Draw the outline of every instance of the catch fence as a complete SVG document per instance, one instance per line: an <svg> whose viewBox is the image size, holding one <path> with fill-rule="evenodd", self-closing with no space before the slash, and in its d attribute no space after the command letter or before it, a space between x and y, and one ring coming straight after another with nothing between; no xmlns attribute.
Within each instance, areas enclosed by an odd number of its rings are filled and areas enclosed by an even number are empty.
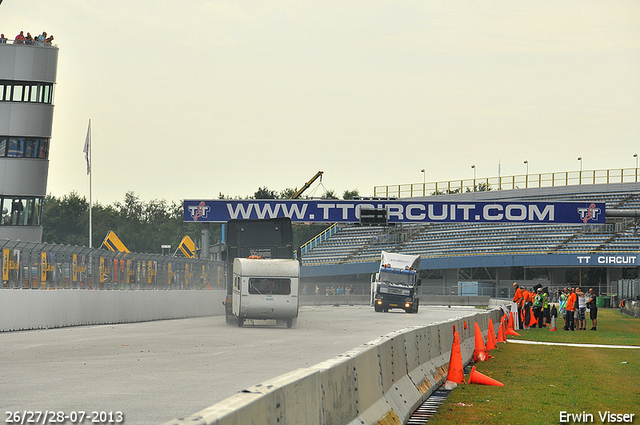
<svg viewBox="0 0 640 425"><path fill-rule="evenodd" d="M2 287L13 289L75 289L116 290L192 290L222 289L225 281L225 268L223 262L200 259L193 259L151 254L116 252L86 247L17 241L0 240L0 248L2 255Z"/></svg>
<svg viewBox="0 0 640 425"><path fill-rule="evenodd" d="M640 300L640 279L623 279L618 281L618 299L623 299Z"/></svg>

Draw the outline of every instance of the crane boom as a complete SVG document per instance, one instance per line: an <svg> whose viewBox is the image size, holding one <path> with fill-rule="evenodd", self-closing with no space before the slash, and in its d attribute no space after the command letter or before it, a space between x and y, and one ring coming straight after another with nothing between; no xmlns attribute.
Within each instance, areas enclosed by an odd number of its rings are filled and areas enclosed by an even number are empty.
<svg viewBox="0 0 640 425"><path fill-rule="evenodd" d="M319 177L320 179L324 171L318 171L315 176L306 183L305 183L303 187L294 194L291 198L292 199L296 199L300 197L304 191L310 187Z"/></svg>

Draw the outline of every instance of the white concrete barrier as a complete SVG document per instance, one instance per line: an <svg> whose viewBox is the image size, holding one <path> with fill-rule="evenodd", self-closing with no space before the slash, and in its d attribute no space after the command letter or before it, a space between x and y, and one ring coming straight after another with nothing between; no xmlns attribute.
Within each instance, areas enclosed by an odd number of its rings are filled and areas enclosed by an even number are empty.
<svg viewBox="0 0 640 425"><path fill-rule="evenodd" d="M50 290L0 289L0 331L8 331L63 327L67 326L122 323L204 316L224 314L223 302L226 292L218 290L167 291L89 290L76 289Z"/></svg>
<svg viewBox="0 0 640 425"><path fill-rule="evenodd" d="M320 415L322 424L346 424L360 413L360 407L359 403L345 403L344 400L351 400L360 390L356 372L355 361L355 357L360 350L348 352L309 368L309 371L318 371L321 399L321 408Z"/></svg>
<svg viewBox="0 0 640 425"><path fill-rule="evenodd" d="M422 402L445 381L453 342L453 325L460 335L463 364L471 361L475 344L475 322L477 321L485 339L487 334L488 318L498 323L502 313L499 309L471 314L463 319L457 319L421 327L409 328L383 336L334 358L309 368L301 369L252 387L186 418L169 421L164 425L208 425L253 424L370 425L382 423L404 423ZM463 328L466 319L468 329Z"/></svg>

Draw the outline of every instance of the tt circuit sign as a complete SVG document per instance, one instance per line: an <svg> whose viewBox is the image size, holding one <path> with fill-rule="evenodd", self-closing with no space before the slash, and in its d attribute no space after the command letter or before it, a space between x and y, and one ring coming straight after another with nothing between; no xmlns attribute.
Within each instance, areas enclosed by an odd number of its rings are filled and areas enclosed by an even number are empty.
<svg viewBox="0 0 640 425"><path fill-rule="evenodd" d="M631 266L640 266L637 255L579 255L575 257L575 261L578 265L587 266L610 266L614 265Z"/></svg>
<svg viewBox="0 0 640 425"><path fill-rule="evenodd" d="M455 223L520 223L605 224L605 203L573 202L541 203L473 202L462 203L401 201L395 200L374 201L365 200L184 200L184 222L225 222L232 219L262 219L288 217L295 222L335 222L348 223L361 221L361 211L384 211L387 223L428 223L432 222Z"/></svg>

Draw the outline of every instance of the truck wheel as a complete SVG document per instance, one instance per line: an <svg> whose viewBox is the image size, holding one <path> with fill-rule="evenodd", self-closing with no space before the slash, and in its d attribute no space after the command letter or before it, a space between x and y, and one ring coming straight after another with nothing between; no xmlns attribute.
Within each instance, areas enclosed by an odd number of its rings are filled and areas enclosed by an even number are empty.
<svg viewBox="0 0 640 425"><path fill-rule="evenodd" d="M292 328L293 326L293 319L291 318L287 319L286 318L286 322L287 328Z"/></svg>
<svg viewBox="0 0 640 425"><path fill-rule="evenodd" d="M226 315L226 324L228 324L229 325L234 323L233 316L229 315Z"/></svg>
<svg viewBox="0 0 640 425"><path fill-rule="evenodd" d="M382 312L382 308L376 304L375 306L374 304L374 311L377 312Z"/></svg>
<svg viewBox="0 0 640 425"><path fill-rule="evenodd" d="M238 327L243 327L244 319L239 317L238 318Z"/></svg>
<svg viewBox="0 0 640 425"><path fill-rule="evenodd" d="M414 306L414 313L418 313L419 304L417 301Z"/></svg>

